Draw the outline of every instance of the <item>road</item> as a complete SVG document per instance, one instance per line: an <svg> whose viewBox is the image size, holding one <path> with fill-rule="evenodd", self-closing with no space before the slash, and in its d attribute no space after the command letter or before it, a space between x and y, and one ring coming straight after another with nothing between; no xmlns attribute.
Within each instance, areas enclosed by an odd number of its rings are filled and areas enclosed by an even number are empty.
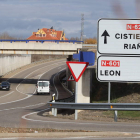
<svg viewBox="0 0 140 140"><path fill-rule="evenodd" d="M34 66L21 71L20 72L15 74L8 78L8 80L11 84L11 88L10 91L0 91L0 126L2 127L25 128L49 128L60 129L65 130L63 129L80 130L103 131L129 132L135 133L139 133L140 131L140 125L135 123L119 123L113 122L115 123L101 122L81 121L69 120L65 119L65 120L57 118L52 117L45 117L44 118L43 113L51 110L47 107L47 102L51 100L51 95L37 95L35 90L35 86L36 82L40 79L51 80L51 94L55 93L56 94L56 98L61 98L71 96L71 94L65 89L63 89L58 78L59 72L65 69L67 63L63 60L56 60L52 62L48 62L40 64Z"/></svg>
<svg viewBox="0 0 140 140"><path fill-rule="evenodd" d="M61 97L61 96L57 90L55 80L57 77L57 73L62 70L65 69L65 61L60 60L62 61L49 62L36 66L30 68L26 70L22 71L8 79L8 80L11 84L11 88L10 91L0 91L0 123L2 127L23 127L22 122L26 122L21 118L26 114L31 113L35 111L39 111L43 109L46 109L47 107L46 103L51 100L51 96L49 95L37 95L35 89L36 89L35 84L36 84L38 79L45 79L50 80L51 78L51 94L56 92L57 97ZM42 117L39 115L33 115L37 117ZM38 127L38 123L35 126L33 122L34 127ZM51 76L54 75L53 77ZM64 88L63 91L65 90ZM31 126L30 124L29 127Z"/></svg>
<svg viewBox="0 0 140 140"><path fill-rule="evenodd" d="M74 137L60 138L24 138L24 140L139 140L140 138L140 137L134 137L136 138L132 137L128 137L130 138L124 137L123 138L121 137L116 138L110 137L102 137L104 138L96 137L92 137L88 136L90 137ZM17 138L8 138L2 139L4 138L0 139L1 140L12 140L10 139L15 140L23 140L23 138L19 138L21 137Z"/></svg>

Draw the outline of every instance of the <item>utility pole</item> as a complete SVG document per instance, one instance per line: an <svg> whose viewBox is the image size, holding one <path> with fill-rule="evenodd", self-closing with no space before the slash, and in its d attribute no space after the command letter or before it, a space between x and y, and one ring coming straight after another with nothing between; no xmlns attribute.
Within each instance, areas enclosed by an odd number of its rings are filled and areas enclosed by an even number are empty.
<svg viewBox="0 0 140 140"><path fill-rule="evenodd" d="M83 41L84 29L84 14L81 14L81 41Z"/></svg>

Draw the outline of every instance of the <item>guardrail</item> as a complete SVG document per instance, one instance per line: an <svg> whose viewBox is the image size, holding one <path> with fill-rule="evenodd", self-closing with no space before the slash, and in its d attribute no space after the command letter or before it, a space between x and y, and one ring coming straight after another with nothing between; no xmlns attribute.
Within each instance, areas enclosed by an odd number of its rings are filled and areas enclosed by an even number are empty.
<svg viewBox="0 0 140 140"><path fill-rule="evenodd" d="M125 110L130 111L140 111L140 103L64 103L60 102L62 103L58 102L50 102L46 103L51 107L49 108L55 108L56 111L56 107L58 109L68 109L83 110L110 110L115 111L114 121L117 121L117 112L118 110L127 111Z"/></svg>
<svg viewBox="0 0 140 140"><path fill-rule="evenodd" d="M83 41L69 40L0 40L0 42L12 42L10 43L15 42L26 42L26 43L34 41L32 42L42 42L40 43L49 42L53 42L57 43L62 42L66 42L71 43L69 42L76 43L82 43Z"/></svg>
<svg viewBox="0 0 140 140"><path fill-rule="evenodd" d="M52 102L48 102L48 105L52 108L68 109L84 110L127 110L136 111L140 110L140 103L70 103L54 102L56 103Z"/></svg>

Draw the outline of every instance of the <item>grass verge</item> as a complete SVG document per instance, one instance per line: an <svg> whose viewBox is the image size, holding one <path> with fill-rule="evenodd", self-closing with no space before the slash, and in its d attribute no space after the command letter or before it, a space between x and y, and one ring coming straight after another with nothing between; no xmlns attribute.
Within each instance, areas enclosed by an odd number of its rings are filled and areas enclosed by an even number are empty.
<svg viewBox="0 0 140 140"><path fill-rule="evenodd" d="M135 120L133 119L137 120L140 120L140 111L118 111L118 119L128 119ZM103 115L105 115L109 117L114 117L114 111L103 111Z"/></svg>

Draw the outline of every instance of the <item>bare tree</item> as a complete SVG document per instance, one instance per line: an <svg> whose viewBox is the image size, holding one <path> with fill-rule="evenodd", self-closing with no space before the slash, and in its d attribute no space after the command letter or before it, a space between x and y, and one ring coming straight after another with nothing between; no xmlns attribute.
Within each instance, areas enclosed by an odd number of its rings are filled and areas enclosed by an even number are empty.
<svg viewBox="0 0 140 140"><path fill-rule="evenodd" d="M6 32L0 34L0 39L2 40L15 39L16 41L17 38L11 36Z"/></svg>

